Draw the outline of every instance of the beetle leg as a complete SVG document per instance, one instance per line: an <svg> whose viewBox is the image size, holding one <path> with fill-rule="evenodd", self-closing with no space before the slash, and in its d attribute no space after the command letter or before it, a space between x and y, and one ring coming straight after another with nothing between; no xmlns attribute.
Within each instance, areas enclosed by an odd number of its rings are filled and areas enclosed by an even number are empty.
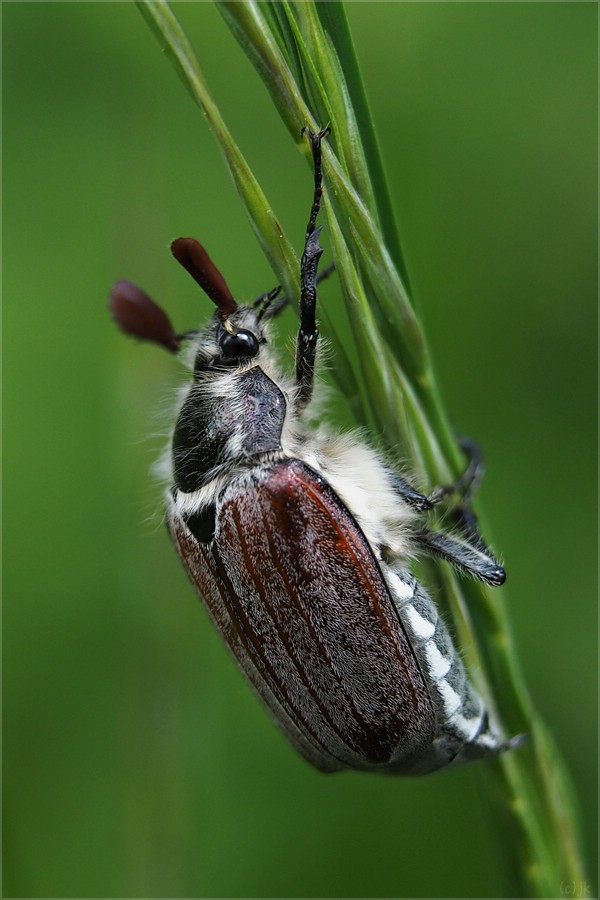
<svg viewBox="0 0 600 900"><path fill-rule="evenodd" d="M452 484L435 488L429 495L425 495L416 490L408 481L398 474L394 472L393 482L394 491L407 503L419 512L426 512L454 494L458 494L461 498L459 502L451 506L447 513L447 517L460 533L457 538L425 531L418 538L419 542L432 551L447 558L477 577L486 580L492 579L491 583L502 583L504 574L500 566L495 562L480 533L476 516L469 504L468 500L481 481L484 468L482 452L477 444L469 439L461 439L460 445L469 461L464 473Z"/></svg>
<svg viewBox="0 0 600 900"><path fill-rule="evenodd" d="M425 550L443 558L472 576L490 585L502 585L505 580L505 573L503 568L491 555L479 537L478 543L472 543L458 535L450 535L423 529L415 535L417 543Z"/></svg>
<svg viewBox="0 0 600 900"><path fill-rule="evenodd" d="M435 487L428 497L432 504L438 503L454 494L458 494L464 501L468 500L477 489L482 479L484 472L484 463L483 454L478 444L470 438L460 438L459 445L468 460L467 467L461 476L454 482L448 485Z"/></svg>
<svg viewBox="0 0 600 900"><path fill-rule="evenodd" d="M461 534L457 538L428 531L423 531L417 535L418 542L427 549L442 556L477 577L495 584L503 583L505 573L493 558L479 531L476 515L466 501L462 501L449 510L447 517ZM418 491L398 474L393 474L394 490L404 501L419 512L426 512L433 509L435 501Z"/></svg>
<svg viewBox="0 0 600 900"><path fill-rule="evenodd" d="M463 473L453 484L443 487L437 487L429 496L432 506L453 494L458 494L461 499L457 504L451 506L448 513L449 518L466 540L478 550L491 557L491 555L480 533L476 516L468 501L481 483L485 468L483 454L478 444L470 438L461 438L459 444L468 461L467 467Z"/></svg>
<svg viewBox="0 0 600 900"><path fill-rule="evenodd" d="M434 504L429 497L416 490L407 480L397 473L393 473L393 486L394 492L413 508L421 512L427 511L433 508Z"/></svg>
<svg viewBox="0 0 600 900"><path fill-rule="evenodd" d="M393 486L396 493L410 505L419 511L427 511L456 493L461 497L461 502L454 507L457 511L456 523L463 533L471 539L478 534L475 516L469 509L466 502L479 485L484 471L483 455L478 445L470 439L459 440L460 447L468 458L468 464L462 475L452 484L435 487L427 496L418 491L403 477L395 473L393 477Z"/></svg>
<svg viewBox="0 0 600 900"><path fill-rule="evenodd" d="M279 285L266 294L262 294L251 303L252 307L259 310L258 320L275 318L286 306L289 302L289 297L286 295L279 297L282 287ZM317 285L329 277L335 269L335 264L331 263L322 272L318 274L316 281Z"/></svg>
<svg viewBox="0 0 600 900"><path fill-rule="evenodd" d="M449 510L448 517L463 537L471 544L484 553L489 555L489 550L486 545L480 532L476 515L468 502L462 501Z"/></svg>
<svg viewBox="0 0 600 900"><path fill-rule="evenodd" d="M317 133L307 130L311 146L314 164L314 188L313 201L306 233L306 239L300 267L300 328L297 339L296 358L296 381L298 388L297 406L301 409L310 401L312 394L318 331L316 324L317 274L318 261L323 251L319 243L320 228L315 226L321 202L322 187L321 141L329 132L329 127Z"/></svg>

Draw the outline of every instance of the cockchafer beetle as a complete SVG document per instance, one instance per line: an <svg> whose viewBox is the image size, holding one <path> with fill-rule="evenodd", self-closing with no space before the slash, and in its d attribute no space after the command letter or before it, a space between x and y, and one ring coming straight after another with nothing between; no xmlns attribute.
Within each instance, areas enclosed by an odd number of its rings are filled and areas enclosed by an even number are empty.
<svg viewBox="0 0 600 900"><path fill-rule="evenodd" d="M311 402L318 342L316 321L317 269L322 250L316 225L322 194L321 142L329 131L308 132L314 163L314 193L300 269L300 320L294 380L280 369L270 345L270 321L284 304L277 288L251 305L238 304L204 248L193 238L180 238L171 244L174 256L218 307L209 324L201 331L176 334L166 314L142 291L127 280L115 283L108 306L122 331L177 352L186 343L194 377L182 397L165 467L169 483L166 499L168 529L187 573L242 670L294 746L309 762L326 773L348 768L395 774L424 774L455 763L496 755L520 742L503 739L491 723L482 700L473 687L434 602L409 570L409 560L420 551L438 554L472 576L490 584L501 584L506 576L480 539L465 499L458 506L461 527L453 535L428 529L427 512L447 491L423 495L355 435L337 435L324 426L311 427L306 412ZM476 454L466 476L452 488L470 491L479 461Z"/></svg>

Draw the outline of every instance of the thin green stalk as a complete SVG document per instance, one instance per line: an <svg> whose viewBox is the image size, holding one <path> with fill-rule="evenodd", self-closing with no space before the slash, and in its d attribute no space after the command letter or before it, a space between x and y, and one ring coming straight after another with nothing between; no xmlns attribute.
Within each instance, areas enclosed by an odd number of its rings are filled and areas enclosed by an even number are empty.
<svg viewBox="0 0 600 900"><path fill-rule="evenodd" d="M340 385L348 391L361 424L374 424L388 446L401 447L427 484L447 482L460 471L461 459L432 371L421 326L410 299L393 217L358 65L341 3L231 1L218 2L222 15L263 80L293 140L309 161L310 155L300 136L302 126L318 127L330 121L334 133L324 148L327 227L354 337L357 364L344 354L339 343L335 345L336 365L345 368ZM523 893L540 897L555 896L560 883L585 884L574 804L567 775L550 736L532 708L518 665L501 592L459 579L443 563L427 569L450 613L469 669L508 734L528 732L530 743L485 765L485 778L489 793L497 797L499 817L510 822L505 851L508 862L520 870ZM296 297L298 261L268 202L229 133L211 97L191 47L167 3L156 0L138 0L142 12L214 132L262 246L287 293ZM335 342L335 328L328 328Z"/></svg>

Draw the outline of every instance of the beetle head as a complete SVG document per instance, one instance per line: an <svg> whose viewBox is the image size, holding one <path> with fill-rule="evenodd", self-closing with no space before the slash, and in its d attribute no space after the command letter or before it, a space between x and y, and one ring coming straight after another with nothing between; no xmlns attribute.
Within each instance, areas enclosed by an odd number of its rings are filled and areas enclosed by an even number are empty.
<svg viewBox="0 0 600 900"><path fill-rule="evenodd" d="M266 325L262 323L254 307L243 305L236 305L234 312L221 322L218 311L204 329L194 336L195 355L193 365L196 375L207 374L213 371L243 367L247 364L254 364L267 340Z"/></svg>
<svg viewBox="0 0 600 900"><path fill-rule="evenodd" d="M258 356L260 345L264 341L263 330L260 326L258 317L250 308L238 306L223 276L214 264L203 246L194 238L179 238L170 245L174 256L216 305L217 309L216 317L199 338L194 370L198 373L211 368L236 367Z"/></svg>
<svg viewBox="0 0 600 900"><path fill-rule="evenodd" d="M145 292L130 281L123 280L116 283L111 290L109 308L118 326L125 332L140 339L159 344L175 354L185 339L196 338L197 351L194 369L199 372L214 368L227 368L242 365L258 356L261 344L265 342L264 326L260 322L265 317L266 305L258 310L237 304L223 276L214 264L203 246L193 238L178 238L170 244L173 255L192 277L217 307L215 317L201 333L194 331L177 334L167 315Z"/></svg>

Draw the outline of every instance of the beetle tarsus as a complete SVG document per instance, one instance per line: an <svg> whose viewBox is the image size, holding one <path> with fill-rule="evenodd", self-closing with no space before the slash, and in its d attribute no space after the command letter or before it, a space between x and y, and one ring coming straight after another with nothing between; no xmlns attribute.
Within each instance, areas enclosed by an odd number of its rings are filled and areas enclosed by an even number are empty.
<svg viewBox="0 0 600 900"><path fill-rule="evenodd" d="M311 233L315 230L317 217L320 209L322 194L322 163L321 144L323 139L329 135L331 127L327 126L318 132L314 132L309 128L304 128L301 135L308 134L309 139L313 156L314 168L314 192L313 201L306 234L307 240Z"/></svg>
<svg viewBox="0 0 600 900"><path fill-rule="evenodd" d="M321 141L330 132L328 127L316 133L309 129L305 129L311 144L314 166L314 192L309 221L307 227L305 245L300 268L300 315L301 325L298 337L296 353L296 381L298 388L297 404L300 409L306 406L312 396L318 332L316 324L317 279L317 271L319 259L323 251L319 242L320 229L315 225L320 208L322 195Z"/></svg>
<svg viewBox="0 0 600 900"><path fill-rule="evenodd" d="M252 303L252 307L260 309L260 316L259 320L267 319L269 320L278 316L291 300L287 295L279 297L283 286L279 285L264 294L259 295ZM329 277L335 270L335 263L330 263L322 272L318 273L316 280L317 286Z"/></svg>
<svg viewBox="0 0 600 900"><path fill-rule="evenodd" d="M485 468L483 454L479 445L470 438L461 438L458 442L461 449L469 461L461 476L452 483L436 487L430 494L428 498L434 505L455 494L459 495L462 500L467 500L475 493L482 479Z"/></svg>

